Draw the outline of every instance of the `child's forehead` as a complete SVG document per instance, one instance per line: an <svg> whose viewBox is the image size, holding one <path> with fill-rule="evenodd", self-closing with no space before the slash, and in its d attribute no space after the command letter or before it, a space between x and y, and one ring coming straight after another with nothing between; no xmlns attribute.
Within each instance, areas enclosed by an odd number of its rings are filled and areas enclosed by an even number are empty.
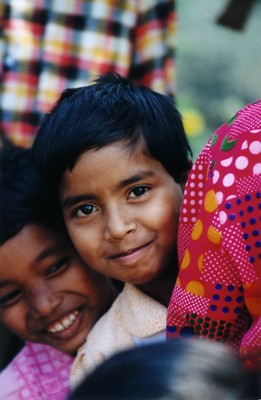
<svg viewBox="0 0 261 400"><path fill-rule="evenodd" d="M87 184L90 179L92 182L98 180L96 179L102 176L107 176L112 178L112 173L115 178L122 179L139 171L143 171L148 169L157 168L160 162L149 155L144 148L144 144L140 144L134 147L126 144L121 141L110 144L97 149L93 149L83 152L77 160L73 168L68 169L64 172L60 188L61 190L66 184L69 180L71 185L81 180Z"/></svg>
<svg viewBox="0 0 261 400"><path fill-rule="evenodd" d="M127 147L122 147L122 143L115 143L96 150L88 151L82 154L72 170L67 169L64 174L59 189L59 197L63 210L68 210L72 207L81 202L94 200L101 196L106 203L110 195L115 194L120 196L125 193L124 191L132 185L147 181L149 178L151 184L164 186L169 184L173 179L161 162L153 158L146 153L142 144L134 150Z"/></svg>
<svg viewBox="0 0 261 400"><path fill-rule="evenodd" d="M9 239L3 244L0 247L0 254L8 258L22 257L38 261L40 261L44 258L52 254L58 253L68 247L68 240L65 234L36 223L31 223L26 225L14 236Z"/></svg>
<svg viewBox="0 0 261 400"><path fill-rule="evenodd" d="M105 156L109 158L115 158L115 155L119 157L119 161L120 163L128 159L134 159L138 155L142 155L149 158L153 158L149 153L146 146L145 142L141 139L137 142L131 144L129 140L122 140L115 141L96 148L87 149L82 152L77 159L72 169L81 161L84 159L88 162L90 158L94 159L97 154L97 159L100 158L100 155Z"/></svg>

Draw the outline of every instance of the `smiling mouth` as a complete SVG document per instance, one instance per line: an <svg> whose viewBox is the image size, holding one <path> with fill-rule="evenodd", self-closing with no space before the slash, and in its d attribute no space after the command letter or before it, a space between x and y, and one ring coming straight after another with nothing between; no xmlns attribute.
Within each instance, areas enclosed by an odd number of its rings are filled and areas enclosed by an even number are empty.
<svg viewBox="0 0 261 400"><path fill-rule="evenodd" d="M150 244L154 241L152 240L150 241L144 245L140 246L124 252L119 253L109 257L111 259L115 259L125 257L138 251L149 246L150 246Z"/></svg>
<svg viewBox="0 0 261 400"><path fill-rule="evenodd" d="M71 327L77 318L79 316L80 312L79 310L76 310L68 314L60 320L52 324L46 329L45 328L45 332L54 334L63 332Z"/></svg>

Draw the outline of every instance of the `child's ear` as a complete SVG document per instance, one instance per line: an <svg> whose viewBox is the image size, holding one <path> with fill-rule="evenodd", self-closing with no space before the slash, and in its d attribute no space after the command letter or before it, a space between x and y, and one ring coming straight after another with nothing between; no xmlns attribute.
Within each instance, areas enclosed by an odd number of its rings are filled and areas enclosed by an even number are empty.
<svg viewBox="0 0 261 400"><path fill-rule="evenodd" d="M189 174L193 164L191 160L190 160L188 169L184 172L183 173L181 176L181 182L180 182L183 193L185 188L185 187L188 177Z"/></svg>

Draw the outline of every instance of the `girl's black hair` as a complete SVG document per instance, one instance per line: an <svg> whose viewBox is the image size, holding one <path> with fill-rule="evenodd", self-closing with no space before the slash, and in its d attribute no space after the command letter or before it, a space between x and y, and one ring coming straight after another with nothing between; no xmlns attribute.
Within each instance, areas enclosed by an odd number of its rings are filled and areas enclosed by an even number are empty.
<svg viewBox="0 0 261 400"><path fill-rule="evenodd" d="M160 161L177 183L181 182L183 174L189 170L192 152L184 131L182 119L171 98L143 86L137 86L116 74L111 73L97 79L94 83L88 86L74 89L69 89L64 92L51 112L45 117L36 137L33 147L34 159L41 173L47 182L50 191L57 190L61 181L65 169L72 169L77 159L82 153L91 149L98 149L118 141L124 142L133 149L138 143L143 142L146 151L151 157Z"/></svg>
<svg viewBox="0 0 261 400"><path fill-rule="evenodd" d="M0 245L3 244L22 230L25 225L34 222L43 224L59 230L63 226L62 217L57 215L56 207L47 207L47 200L43 183L38 171L34 165L31 150L12 145L10 142L4 141L3 145L0 149Z"/></svg>

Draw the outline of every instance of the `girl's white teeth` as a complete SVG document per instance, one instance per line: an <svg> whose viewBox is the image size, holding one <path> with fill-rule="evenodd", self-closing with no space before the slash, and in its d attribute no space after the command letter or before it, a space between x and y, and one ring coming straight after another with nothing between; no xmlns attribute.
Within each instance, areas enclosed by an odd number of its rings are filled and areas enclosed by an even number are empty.
<svg viewBox="0 0 261 400"><path fill-rule="evenodd" d="M47 329L47 332L52 333L62 332L64 330L69 328L73 323L76 319L79 314L79 311L75 310L77 311L75 311L58 322L54 324Z"/></svg>

